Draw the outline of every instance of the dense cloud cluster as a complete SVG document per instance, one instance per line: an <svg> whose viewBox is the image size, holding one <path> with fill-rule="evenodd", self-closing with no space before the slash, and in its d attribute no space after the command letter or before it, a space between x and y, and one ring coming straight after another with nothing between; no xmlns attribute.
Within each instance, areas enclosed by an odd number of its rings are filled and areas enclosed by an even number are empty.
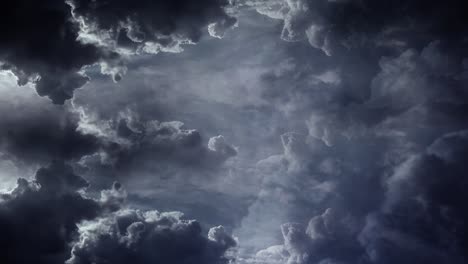
<svg viewBox="0 0 468 264"><path fill-rule="evenodd" d="M466 213L466 193L465 189L467 185L464 169L468 139L466 130L447 134L438 139L422 154L412 157L400 165L386 181L387 189L385 201L380 211L368 217L366 226L360 237L372 261L379 263L393 263L397 261L401 263L439 263L443 262L458 263L466 263L468 243L466 222L468 217Z"/></svg>
<svg viewBox="0 0 468 264"><path fill-rule="evenodd" d="M73 13L83 24L85 33L94 36L101 44L112 45L133 51L155 53L166 50L176 52L181 49L180 45L197 42L202 35L202 29L208 25L217 28L229 28L237 21L226 14L224 7L228 5L228 0L206 0L194 2L184 0L168 1L142 1L134 2L123 0L104 2L99 2L87 0L72 0Z"/></svg>
<svg viewBox="0 0 468 264"><path fill-rule="evenodd" d="M261 191L256 201L252 204L237 233L241 247L256 248L283 240L285 245L269 247L259 251L253 259L247 259L244 263L439 263L444 262L463 263L466 239L462 201L463 191L453 184L465 185L458 177L465 144L462 139L466 129L467 95L465 90L467 83L466 53L460 48L467 44L462 40L466 35L456 22L464 20L454 7L463 3L454 1L441 8L441 12L452 13L453 30L460 33L451 35L450 22L443 16L431 17L426 9L408 19L413 21L415 27L394 36L407 41L398 45L384 38L381 31L405 22L394 15L380 24L368 23L371 15L360 17L348 25L331 21L326 11L317 14L326 18L312 23L311 12L316 12L306 1L288 1L289 9L282 9L282 1L270 2L270 5L249 1L259 12L284 19L280 12L286 11L285 32L290 40L299 40L303 32L313 23L324 23L334 40L334 48L324 50L332 57L310 55L310 60L299 57L307 52L295 50L290 52L291 58L262 76L262 96L286 116L305 123L307 132L300 128L298 133L287 133L282 136L283 154L270 157L257 163L257 175L261 176ZM334 212L348 212L355 223L353 231L344 238L326 249L338 247L352 248L351 253L345 257L336 252L328 254L326 250L316 251L316 246L306 231L307 215L316 215L328 207L334 208ZM362 7L355 1L324 1L323 5L340 6L354 19L358 9L352 12L347 9ZM349 42L350 46L343 48L343 40L356 41L357 34L361 34L362 42ZM360 1L366 12L371 12L374 5ZM265 223L261 228L252 228L259 219ZM380 41L391 46L383 48L373 41ZM406 11L418 13L409 3ZM421 35L410 36L408 32L413 31ZM281 226L283 238L277 238ZM436 2L429 2L429 6L437 6ZM330 227L339 233L340 227ZM301 127L291 121L291 126Z"/></svg>
<svg viewBox="0 0 468 264"><path fill-rule="evenodd" d="M176 178L181 174L182 180L187 181L190 176L190 171L198 177L200 173L206 173L217 170L230 158L237 155L237 150L224 139L223 135L213 137L204 142L201 133L195 129L187 129L181 121L160 122L156 120L142 120L131 111L126 111L108 120L89 120L79 125L83 130L98 138L100 143L100 149L91 155L83 157L79 165L87 174L106 185L117 177L121 180L143 173L150 173L155 179Z"/></svg>
<svg viewBox="0 0 468 264"><path fill-rule="evenodd" d="M330 208L328 208L320 215L314 217L309 221L307 226L297 223L286 223L281 226L281 230L285 244L270 247L258 252L255 257L255 263L282 263L295 264L318 263L359 263L362 251L354 235L358 229L352 218L348 217L339 216L337 212Z"/></svg>
<svg viewBox="0 0 468 264"><path fill-rule="evenodd" d="M66 100L72 97L73 91L86 83L88 78L79 72L83 66L95 63L104 55L100 49L92 45L77 41L79 28L71 19L70 8L68 4L61 0L49 0L41 2L26 0L3 2L0 17L1 30L0 43L0 61L2 69L11 69L18 78L18 84L23 85L30 81L35 82L38 94L50 97L54 103L62 104Z"/></svg>
<svg viewBox="0 0 468 264"><path fill-rule="evenodd" d="M465 167L468 147L468 64L466 3L460 0L438 1L303 0L99 1L22 0L5 4L0 13L0 68L12 71L20 85L33 83L39 95L50 97L57 105L72 97L75 89L89 83L68 103L59 107L34 96L25 97L4 87L11 86L0 74L0 180L16 167L29 169L53 163L39 170L33 180L19 179L16 188L0 197L1 263L159 263L320 264L467 263L468 244ZM119 81L130 67L129 76L117 84L102 80L91 65L101 66L101 72ZM187 220L178 212L162 213L153 209L180 210L202 222ZM205 42L203 32L220 39ZM223 226L209 229L200 222ZM232 34L224 34L230 27L238 27ZM137 53L163 54L134 57Z"/></svg>
<svg viewBox="0 0 468 264"><path fill-rule="evenodd" d="M38 170L34 180L30 181L20 177L17 187L9 194L2 194L2 199L0 203L0 219L1 233L0 244L2 248L0 259L2 263L63 263L69 254L68 243L73 240L77 228L76 224L82 220L95 218L102 210L99 202L81 195L79 191L88 186L87 182L79 176L75 175L70 167L62 163L54 163L49 167Z"/></svg>
<svg viewBox="0 0 468 264"><path fill-rule="evenodd" d="M244 5L254 7L259 13L284 21L284 26L280 38L289 41L307 40L311 45L329 55L349 49L368 47L376 49L388 47L402 49L414 47L420 48L433 40L442 39L454 47L459 47L468 32L464 26L467 22L465 11L467 7L466 2L458 0L454 0L442 2L438 1L366 1L350 0L328 1L292 0L281 0L277 1L240 1Z"/></svg>
<svg viewBox="0 0 468 264"><path fill-rule="evenodd" d="M17 187L10 193L2 194L0 202L0 215L1 233L0 244L2 248L0 259L2 263L66 263L119 263L157 261L176 263L227 263L228 259L224 257L226 251L237 243L226 232L222 226L215 227L210 230L207 237L201 235L201 225L193 220L183 220L180 212L162 213L155 211L141 211L123 208L127 195L120 183L114 183L112 189L102 191L99 199L86 197L84 190L88 186L88 182L74 173L70 166L60 162L55 162L48 167L39 169L32 182L20 177Z"/></svg>
<svg viewBox="0 0 468 264"><path fill-rule="evenodd" d="M100 145L99 139L92 135L86 134L78 130L78 116L65 112L60 112L53 108L49 107L44 108L33 106L28 106L24 109L6 102L0 108L1 112L8 113L0 121L0 125L2 128L0 132L0 150L12 158L30 162L46 163L54 159L65 160L79 160L82 156L94 153L99 149Z"/></svg>
<svg viewBox="0 0 468 264"><path fill-rule="evenodd" d="M228 3L224 1L212 0L194 2L190 1L112 1L108 2L98 1L79 1L49 0L40 2L27 0L4 2L0 15L0 68L13 71L18 78L18 84L23 85L29 82L35 83L39 95L49 97L55 104L63 104L65 100L72 98L74 90L84 85L89 79L82 71L84 67L98 63L102 65L102 72L113 75L114 80L120 80L125 70L121 56L127 46L132 50L140 49L144 52L156 53L160 51L181 51L180 44L196 42L209 25L222 25L225 29L235 24L235 19L226 14L224 8Z"/></svg>
<svg viewBox="0 0 468 264"><path fill-rule="evenodd" d="M66 263L75 264L94 263L98 264L103 263L168 263L183 264L200 263L215 264L228 263L228 259L223 256L226 250L235 245L235 241L228 235L221 226L210 229L208 238L201 234L201 227L199 223L193 220L181 220L182 214L177 212L167 213L161 213L157 211L141 211L128 209L119 211L106 217L83 223L79 229L80 237L78 242L73 245L72 256Z"/></svg>

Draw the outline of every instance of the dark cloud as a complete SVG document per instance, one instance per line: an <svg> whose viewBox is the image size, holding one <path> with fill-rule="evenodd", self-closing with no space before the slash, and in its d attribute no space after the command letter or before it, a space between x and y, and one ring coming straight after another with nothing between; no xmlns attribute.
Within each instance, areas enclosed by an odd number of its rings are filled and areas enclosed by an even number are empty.
<svg viewBox="0 0 468 264"><path fill-rule="evenodd" d="M39 104L20 107L10 102L5 102L5 104L0 108L5 114L0 122L0 147L1 151L13 158L21 161L41 163L47 163L54 159L61 160L79 160L82 156L94 153L99 149L100 145L99 139L92 135L86 134L78 129L79 116L66 112L66 109L46 106L46 107Z"/></svg>
<svg viewBox="0 0 468 264"><path fill-rule="evenodd" d="M169 1L142 1L134 2L123 0L104 2L98 2L87 0L74 0L70 2L73 7L73 13L82 20L90 28L90 32L95 33L105 31L110 34L109 38L115 41L120 46L133 45L143 50L156 53L167 48L178 48L181 43L197 42L203 33L203 28L210 24L218 23L216 28L223 28L232 26L236 20L225 13L224 7L228 5L228 0L206 0L194 2L185 0Z"/></svg>
<svg viewBox="0 0 468 264"><path fill-rule="evenodd" d="M465 263L468 243L467 237L468 231L466 227L467 215L465 188L467 184L465 177L466 152L468 140L467 131L460 131L444 135L437 140L427 149L426 153L412 157L395 169L394 173L386 182L388 187L386 199L380 212L369 217L361 238L373 261L380 263L413 263L417 262L432 263Z"/></svg>
<svg viewBox="0 0 468 264"><path fill-rule="evenodd" d="M2 248L0 259L2 263L63 263L69 254L68 244L74 237L77 228L76 224L82 220L95 218L100 211L100 205L94 200L82 196L77 192L88 186L87 182L79 176L75 175L70 167L62 163L54 163L46 168L39 169L34 180L30 181L20 177L17 187L9 194L2 194L2 200L0 204L0 219L1 233L0 244Z"/></svg>
<svg viewBox="0 0 468 264"><path fill-rule="evenodd" d="M18 78L18 84L23 85L30 81L36 82L38 94L49 97L55 104L62 104L66 100L71 98L74 90L82 86L89 78L77 72L84 66L95 63L102 57L102 51L95 46L77 41L79 28L71 21L70 6L61 0L48 0L40 3L28 0L6 2L2 4L0 19L0 32L0 60L3 64L2 68L12 70Z"/></svg>
<svg viewBox="0 0 468 264"><path fill-rule="evenodd" d="M125 262L129 258L137 262L226 263L225 252L236 254L238 263L329 263L465 263L467 249L463 169L467 137L467 69L465 2L459 1L329 1L233 1L238 10L226 2L150 1L76 1L66 9L79 45L93 48L98 54L71 66L44 67L44 72L35 73L36 65L1 59L19 78L41 74L35 89L68 94L87 80L77 74L84 65L99 63L103 74L111 74L117 81L130 67L135 71L117 84L105 84L98 78L79 94L69 107L51 110L29 107L23 112L7 104L0 112L9 114L1 124L1 157L21 159L26 163L56 159L66 160L94 185L86 191L90 195L118 179L134 193L128 196L119 184L102 192L100 200L91 200L105 213L74 226L70 242L74 252L64 251L58 258L74 263ZM74 177L46 178L37 173L35 192L69 193L87 185ZM184 219L178 214L151 211L155 206L167 210L179 209L212 225L219 221L239 239L236 251L227 250L235 243L222 227L212 229L205 238L202 224ZM163 54L125 61L138 53L180 52L184 43L200 42L178 55ZM224 39L207 42L202 37L202 30ZM237 34L224 33L236 23L231 14L239 19ZM121 208L125 201L150 211ZM253 15L250 7L279 21ZM149 253L148 248L160 247L165 250ZM63 73L67 74L41 76L48 72ZM51 54L46 57L61 62Z"/></svg>
<svg viewBox="0 0 468 264"><path fill-rule="evenodd" d="M281 231L284 243L281 245L273 246L257 252L254 259L254 263L293 263L297 264L318 263L364 263L363 251L359 244L355 235L359 229L359 227L352 217L343 215L332 209L328 208L321 214L314 217L309 221L307 227L299 223L286 223L281 226Z"/></svg>
<svg viewBox="0 0 468 264"><path fill-rule="evenodd" d="M165 160L167 161L180 163L182 165L208 167L215 166L236 155L238 151L226 142L223 136L218 136L210 138L206 147L203 143L200 133L194 129L187 129L183 128L183 123L178 121L164 122L153 121L143 122L136 120L131 120L120 119L117 126L117 135L129 141L128 147L123 144L121 151L117 151L115 158L117 166L127 164L132 162L128 160L141 160L142 156L151 157L161 161Z"/></svg>
<svg viewBox="0 0 468 264"><path fill-rule="evenodd" d="M72 246L72 257L66 262L71 264L92 263L150 263L154 262L161 263L190 264L201 263L213 264L228 263L228 259L224 257L225 251L237 243L225 231L221 226L210 229L207 237L203 236L201 227L198 222L191 220L181 220L181 213L176 212L168 213L161 213L157 211L151 211L121 210L104 218L100 218L94 221L84 223L79 232L80 236L79 241Z"/></svg>
<svg viewBox="0 0 468 264"><path fill-rule="evenodd" d="M375 213L387 199L384 194L388 186L381 184L395 168L415 154L423 152L433 142L442 135L466 128L466 68L465 58L456 50L446 50L442 41L429 42L423 49L408 49L394 55L379 57L378 64L373 60L366 62L354 57L350 60L334 60L324 63L322 70L317 62L294 57L281 67L276 67L261 77L265 86L261 87L264 98L285 115L307 127L307 132L287 133L282 136L284 152L261 161L257 165L259 169L255 174L262 177L260 193L257 200L252 204L237 233L240 246L245 248L278 244L278 227L283 223L293 221L299 223L291 226L292 234L299 234L300 240L308 241L304 232L307 215L315 215L330 206L337 211L347 211L355 218L358 226L363 226L367 216ZM359 227L350 238L350 243L356 251L350 256L340 259L340 254L335 252L326 257L320 255L324 250L314 253L308 242L300 242L298 248L293 247L292 253L282 247L275 246L259 252L255 258L280 259L284 261L271 262L256 260L260 263L284 263L292 254L305 263L334 262L333 257L338 258L337 263L356 262L393 263L410 263L430 261L437 263L461 260L460 252L448 250L448 246L421 245L412 241L413 231L421 236L429 231L417 231L418 224L444 232L430 217L413 215L411 209L404 210L407 215L398 220L394 219L404 212L388 216L368 217L369 235L377 237L366 250L356 244ZM464 144L458 140L451 139L461 147L444 147L445 155L453 157L464 156L460 151L450 154L450 150L464 149ZM452 188L423 177L413 188L421 187L432 182L448 192ZM356 77L363 85L360 89L348 74L361 71L366 73ZM446 178L457 173L451 169L440 170L437 177ZM353 62L366 64L371 70L363 69L347 63ZM414 222L402 228L398 222L413 218ZM258 221L265 223L260 227L251 228ZM387 246L388 240L392 243L405 246ZM385 228L397 224L396 230ZM424 256L418 255L425 251L432 251ZM462 226L452 226L458 230L463 230ZM410 199L419 199L415 194ZM456 208L457 213L465 210ZM455 217L447 216L456 222ZM430 192L429 197L437 194ZM415 247L408 251L407 247Z"/></svg>
<svg viewBox="0 0 468 264"><path fill-rule="evenodd" d="M252 1L247 1L243 4L254 7L261 13L271 17L284 20L284 25L281 35L283 39L290 41L307 40L314 47L322 50L328 55L341 53L348 49L367 47L375 52L382 48L421 48L431 41L438 39L442 39L451 45L460 47L460 42L466 37L467 31L463 25L467 23L464 11L467 7L465 1L455 0L443 2L437 1L382 1L378 2L370 1L345 0L341 1L317 1L300 0L296 1L274 1L270 2Z"/></svg>
<svg viewBox="0 0 468 264"><path fill-rule="evenodd" d="M39 169L33 181L20 178L17 187L10 193L2 194L0 202L0 215L1 233L0 244L3 249L0 258L1 263L64 263L68 259L67 263L127 263L131 260L141 264L150 261L160 261L174 263L227 263L228 259L224 257L227 250L237 244L221 226L210 229L207 236L203 236L201 226L196 220L183 220L180 212L160 213L156 211L143 211L123 208L127 195L120 183L115 183L110 190L103 190L99 199L85 197L84 189L88 187L88 182L74 173L70 166L60 162L54 162L49 167Z"/></svg>
<svg viewBox="0 0 468 264"><path fill-rule="evenodd" d="M93 124L100 131L99 135L101 150L84 158L81 163L81 167L86 175L100 181L105 185L109 184L108 181L117 179L124 182L138 176L143 179L148 176L161 180L181 180L186 181L191 178L196 179L206 173L205 178L209 178L209 173L220 169L228 159L237 155L237 151L232 145L228 144L223 136L211 137L207 143L196 129L186 129L183 123L178 121L162 122L154 120L142 120L133 113L128 111L108 121L103 121Z"/></svg>
<svg viewBox="0 0 468 264"><path fill-rule="evenodd" d="M18 78L18 84L23 85L29 82L35 83L39 95L48 97L56 104L63 104L65 100L72 98L74 90L84 85L89 79L82 71L84 66L101 63L103 73L114 75L114 80L120 80L126 69L118 55L129 45L134 52L137 46L141 52L180 51L180 45L197 41L209 24L217 23L224 28L232 26L236 21L226 14L223 7L227 5L225 1L211 0L194 3L190 1L113 1L109 2L50 0L39 3L27 0L3 2L0 23L0 68L13 71ZM102 35L107 35L108 39L101 39ZM91 34L94 41L87 39Z"/></svg>

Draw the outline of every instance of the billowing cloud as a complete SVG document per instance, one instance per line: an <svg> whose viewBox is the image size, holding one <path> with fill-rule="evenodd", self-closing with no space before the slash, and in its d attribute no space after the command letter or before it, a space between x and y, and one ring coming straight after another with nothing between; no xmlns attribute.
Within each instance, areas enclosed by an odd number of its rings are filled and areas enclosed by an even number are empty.
<svg viewBox="0 0 468 264"><path fill-rule="evenodd" d="M227 235L222 227L216 227L209 230L208 237L201 234L202 230L198 222L191 220L181 220L182 214L177 212L167 213L161 213L157 211L142 211L126 209L121 210L106 217L82 223L79 228L79 241L74 244L72 250L72 256L66 263L74 264L89 263L145 263L154 262L182 264L197 263L217 264L228 263L228 259L224 255L227 249L236 245L234 239Z"/></svg>
<svg viewBox="0 0 468 264"><path fill-rule="evenodd" d="M455 0L446 2L434 1L385 1L377 3L373 1L340 0L336 1L282 0L284 1L241 1L242 5L250 6L254 8L260 13L270 17L283 20L284 24L281 36L284 40L291 41L307 40L312 46L323 51L327 55L344 52L348 49L367 47L377 50L381 48L401 48L420 47L435 39L440 39L457 42L448 45L458 46L466 35L467 31L462 25L467 22L463 10L468 6L462 1Z"/></svg>
<svg viewBox="0 0 468 264"><path fill-rule="evenodd" d="M74 90L84 85L89 79L83 71L84 67L98 63L102 65L102 72L113 75L114 80L120 80L126 69L122 62L122 55L127 47L134 51L156 53L160 51L180 52L182 44L194 43L199 40L203 32L210 24L221 25L225 29L235 24L235 19L227 15L224 8L228 3L224 1L211 0L194 3L190 1L140 1L136 3L131 1L114 1L108 2L49 0L39 3L27 0L5 2L2 6L0 25L0 68L13 71L18 78L18 84L23 85L29 82L34 82L39 95L48 97L56 104L63 104L65 100L72 98Z"/></svg>
<svg viewBox="0 0 468 264"><path fill-rule="evenodd" d="M67 99L72 97L73 91L86 83L88 78L79 72L82 67L97 62L103 55L101 50L95 46L77 41L79 27L71 21L70 6L61 0L49 0L39 3L35 1L21 0L2 4L1 14L0 61L3 69L11 69L18 78L18 84L23 85L30 81L35 82L38 94L50 97L54 103L62 104Z"/></svg>
<svg viewBox="0 0 468 264"><path fill-rule="evenodd" d="M3 197L4 209L31 194L36 201L71 195L79 201L88 201L92 214L82 207L66 215L79 215L71 220L56 220L61 231L50 228L50 239L66 244L59 249L41 248L30 255L41 261L79 263L134 262L209 263L226 263L234 254L238 263L278 264L407 263L465 263L467 249L463 169L467 137L468 62L466 49L465 4L461 1L360 1L348 0L198 1L68 1L69 5L50 0L51 6L31 4L38 12L51 19L50 10L61 10L63 33L38 49L22 43L21 34L9 34L6 24L0 26L10 36L0 40L0 59L5 69L10 69L21 83L32 82L40 93L54 98L57 104L70 97L73 90L87 82L70 103L61 106L47 105L38 97L23 99L21 93L4 92L4 78L0 79L1 102L0 139L1 178L14 179L22 167L30 169L55 159L69 163L90 185L63 166L63 177L45 177L43 171L30 181L20 180L18 189ZM67 219L56 210L40 209L42 204L0 213L14 234L21 228L8 219L44 211L49 219ZM98 76L96 66L117 81L128 71L127 77L116 84ZM15 28L36 26L9 15ZM185 219L180 213L162 213L152 208L166 211L179 210L200 222ZM31 38L35 37L45 19L27 34ZM71 45L70 54L53 46L59 40L58 46ZM43 58L30 50L49 52ZM203 33L220 39L205 41ZM44 242L40 234L28 240ZM22 241L14 240L18 248L26 249ZM47 226L42 216L35 216L41 225ZM135 57L139 53L161 54ZM225 33L232 26L237 26L236 31ZM15 254L16 262L26 257ZM16 3L10 3L7 10L13 10ZM118 179L111 189L104 189Z"/></svg>
<svg viewBox="0 0 468 264"><path fill-rule="evenodd" d="M33 107L27 107L30 109L21 109L18 111L13 111L5 115L0 122L2 129L0 133L0 145L1 151L13 158L24 161L46 163L54 159L77 160L83 156L94 153L99 149L100 145L99 139L92 135L86 134L78 130L78 117L72 114L66 112L62 112L49 108L44 109Z"/></svg>
<svg viewBox="0 0 468 264"><path fill-rule="evenodd" d="M315 216L309 221L307 227L299 223L286 223L281 225L281 231L283 238L283 244L274 246L258 251L253 258L247 261L254 263L286 263L290 264L335 263L358 263L363 260L363 250L360 246L355 235L359 228L355 221L352 217L341 215L333 209L328 208L320 215Z"/></svg>
<svg viewBox="0 0 468 264"><path fill-rule="evenodd" d="M1 233L0 244L3 249L0 257L1 263L64 263L68 259L67 263L127 263L130 259L139 263L150 261L167 261L173 263L227 263L226 251L237 244L221 225L210 229L207 236L203 236L201 226L196 220L182 220L182 212L161 213L154 211L142 211L124 208L127 194L119 183L115 183L111 189L102 191L100 198L88 198L84 189L88 187L88 182L74 173L70 166L60 162L55 162L48 167L39 169L32 182L20 177L17 187L10 193L2 194L0 202L0 213Z"/></svg>
<svg viewBox="0 0 468 264"><path fill-rule="evenodd" d="M237 155L237 150L225 140L223 136L213 137L204 142L201 133L195 129L187 129L181 121L160 122L156 120L142 120L135 112L127 111L121 113L109 120L91 120L81 119L80 129L99 138L100 150L83 158L80 163L90 177L103 180L114 180L116 176L122 181L137 174L144 173L138 177L144 178L149 173L152 177L164 179L170 177L175 177L181 174L185 181L190 178L189 173L197 175L219 168L230 158ZM110 178L104 179L107 174Z"/></svg>
<svg viewBox="0 0 468 264"><path fill-rule="evenodd" d="M0 213L1 233L0 244L3 249L0 257L1 263L28 263L32 262L43 263L63 263L69 254L68 244L74 237L77 228L76 224L82 220L95 218L101 212L101 205L95 200L83 196L78 192L89 185L81 176L75 175L70 167L62 163L54 163L49 167L38 170L32 182L20 177L16 188L9 194L3 194L0 203Z"/></svg>
<svg viewBox="0 0 468 264"><path fill-rule="evenodd" d="M398 167L386 182L387 186L386 199L378 213L372 214L367 218L367 224L360 237L372 261L379 263L413 263L417 262L434 263L448 262L453 263L464 263L466 258L467 243L465 222L467 221L464 186L467 184L464 176L464 165L466 161L467 132L465 130L447 134L438 139L429 147L425 153L412 157Z"/></svg>

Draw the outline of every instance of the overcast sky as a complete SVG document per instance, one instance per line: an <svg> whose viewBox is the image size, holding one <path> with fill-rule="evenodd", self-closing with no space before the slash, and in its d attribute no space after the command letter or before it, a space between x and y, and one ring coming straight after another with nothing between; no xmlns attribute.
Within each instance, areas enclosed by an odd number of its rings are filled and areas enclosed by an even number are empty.
<svg viewBox="0 0 468 264"><path fill-rule="evenodd" d="M468 5L461 0L432 1L422 0L114 0L14 0L0 4L0 263L11 264L224 264L415 264L468 263L468 180L465 166L468 160Z"/></svg>

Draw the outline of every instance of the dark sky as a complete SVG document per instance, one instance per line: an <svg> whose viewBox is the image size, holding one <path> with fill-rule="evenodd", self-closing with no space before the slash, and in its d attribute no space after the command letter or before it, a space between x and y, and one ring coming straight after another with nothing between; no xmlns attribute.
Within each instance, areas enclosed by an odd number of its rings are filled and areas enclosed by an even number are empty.
<svg viewBox="0 0 468 264"><path fill-rule="evenodd" d="M0 264L150 264L418 264L468 264L468 180L465 168L468 161L468 5L462 0L431 1L415 0L106 0L15 0L0 4Z"/></svg>

